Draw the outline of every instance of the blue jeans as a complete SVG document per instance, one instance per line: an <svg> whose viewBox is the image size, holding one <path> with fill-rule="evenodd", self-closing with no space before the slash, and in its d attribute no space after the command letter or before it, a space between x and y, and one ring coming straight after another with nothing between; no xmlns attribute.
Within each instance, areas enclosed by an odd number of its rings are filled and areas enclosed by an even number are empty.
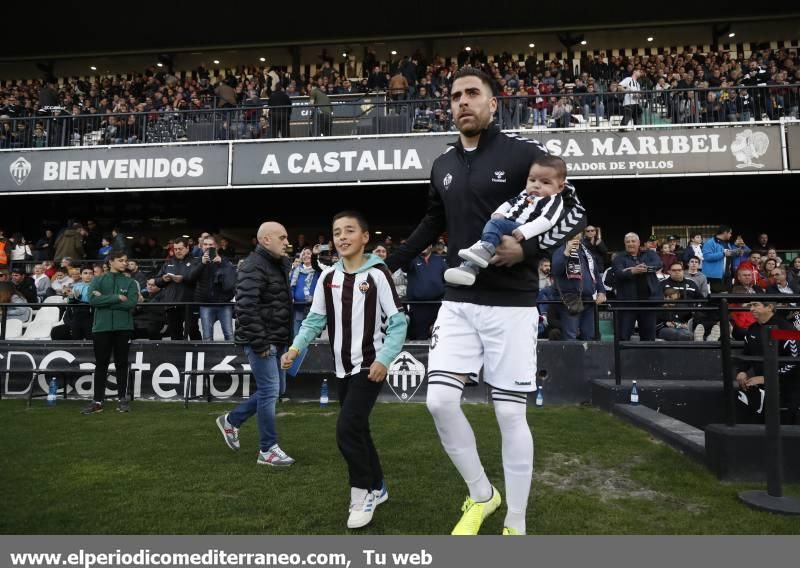
<svg viewBox="0 0 800 568"><path fill-rule="evenodd" d="M520 226L520 223L506 218L499 219L490 219L485 226L481 237L481 241L489 243L495 247L499 246L503 235L511 235L513 231Z"/></svg>
<svg viewBox="0 0 800 568"><path fill-rule="evenodd" d="M231 424L238 428L249 418L255 414L257 418L260 440L260 449L265 452L277 443L277 434L275 424L275 412L276 404L279 394L280 382L285 373L280 367L279 359L286 350L285 346L270 345L267 356L262 357L255 353L250 346L245 346L245 353L251 366L252 375L256 383L256 390L249 399L241 403L228 415L228 419Z"/></svg>
<svg viewBox="0 0 800 568"><path fill-rule="evenodd" d="M200 306L200 314L202 330L202 337L204 341L213 341L213 327L215 322L219 320L225 340L229 341L233 340L232 320L233 318L233 305L229 306Z"/></svg>
<svg viewBox="0 0 800 568"><path fill-rule="evenodd" d="M565 305L561 304L557 305L560 320L562 327L563 339L568 340L576 340L579 336L582 341L591 341L595 339L594 299L583 297L584 307L582 313L571 315Z"/></svg>

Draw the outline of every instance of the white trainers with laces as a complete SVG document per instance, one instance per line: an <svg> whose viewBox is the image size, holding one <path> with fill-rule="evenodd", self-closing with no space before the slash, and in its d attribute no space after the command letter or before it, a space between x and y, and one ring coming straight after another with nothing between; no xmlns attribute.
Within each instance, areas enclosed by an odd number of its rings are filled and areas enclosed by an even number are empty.
<svg viewBox="0 0 800 568"><path fill-rule="evenodd" d="M281 466L289 466L295 463L295 460L289 456L275 443L267 452L259 451L257 462L258 465Z"/></svg>
<svg viewBox="0 0 800 568"><path fill-rule="evenodd" d="M228 420L228 413L220 416L216 419L216 423L223 436L225 442L232 450L237 451L240 449L239 434L239 429L230 424Z"/></svg>
<svg viewBox="0 0 800 568"><path fill-rule="evenodd" d="M349 510L349 516L347 522L347 527L351 529L360 528L365 526L371 522L376 506L376 491L351 487L351 500Z"/></svg>

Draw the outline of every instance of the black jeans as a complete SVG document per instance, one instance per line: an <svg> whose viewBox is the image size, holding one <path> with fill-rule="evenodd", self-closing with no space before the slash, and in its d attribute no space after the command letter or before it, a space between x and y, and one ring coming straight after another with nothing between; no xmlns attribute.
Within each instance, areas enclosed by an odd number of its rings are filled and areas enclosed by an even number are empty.
<svg viewBox="0 0 800 568"><path fill-rule="evenodd" d="M722 279L712 278L707 278L711 293L717 294L721 293L730 292L730 286L728 283L728 279L720 278Z"/></svg>
<svg viewBox="0 0 800 568"><path fill-rule="evenodd" d="M412 304L409 311L410 317L410 338L416 340L425 340L430 339L430 334L431 328L436 320L440 306L440 304Z"/></svg>
<svg viewBox="0 0 800 568"><path fill-rule="evenodd" d="M629 341L634 330L635 324L638 320L639 332L640 341L655 341L656 337L656 320L657 312L653 311L639 311L635 310L631 311L626 310L620 314L621 320L620 324L621 330L621 340L625 341Z"/></svg>
<svg viewBox="0 0 800 568"><path fill-rule="evenodd" d="M127 395L128 371L128 360L132 331L110 331L108 332L95 332L93 335L96 364L94 375L94 400L100 402L104 401L108 372L108 367L112 353L114 358L119 398Z"/></svg>
<svg viewBox="0 0 800 568"><path fill-rule="evenodd" d="M191 306L176 306L166 311L167 328L166 333L173 340L180 340L184 339L184 325L187 325L187 335L190 340L201 340L201 335L199 330L198 317L194 313L195 308Z"/></svg>
<svg viewBox="0 0 800 568"><path fill-rule="evenodd" d="M338 394L341 407L336 429L337 445L348 466L350 487L372 490L381 489L383 474L379 458L370 434L369 416L383 385L384 381L378 383L368 380L368 371L364 371L338 381Z"/></svg>

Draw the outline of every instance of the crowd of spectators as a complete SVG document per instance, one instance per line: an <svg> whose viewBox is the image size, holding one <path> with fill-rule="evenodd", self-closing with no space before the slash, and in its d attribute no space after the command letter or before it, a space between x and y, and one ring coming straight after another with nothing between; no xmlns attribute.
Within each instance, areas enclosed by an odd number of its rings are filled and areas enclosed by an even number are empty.
<svg viewBox="0 0 800 568"><path fill-rule="evenodd" d="M385 93L388 100L414 117L410 124L417 130L444 130L451 129L448 98L452 75L463 63L481 67L495 79L500 100L498 115L503 128L550 126L567 127L583 119L603 120L618 116L640 122L643 110L672 123L726 122L799 115L800 91L800 67L796 50L759 50L746 59L730 52L684 52L620 57L600 55L583 59L577 71L569 61L540 61L533 55L518 61L506 52L490 61L480 50L459 53L456 58L427 57L419 51L389 63L380 63L373 49L366 50L359 75L351 64L340 70L326 54L312 76L301 71L269 66L241 66L227 74L201 66L185 74L154 66L132 75L63 80L3 81L0 87L0 148L177 141L188 139L186 131L191 122L207 121L214 112L225 111L212 138L260 138L277 136L279 128L269 122L267 109L302 95L316 97L357 93ZM627 115L625 107L639 106ZM287 95L271 100L275 92ZM189 114L175 113L186 110L197 111Z"/></svg>
<svg viewBox="0 0 800 568"><path fill-rule="evenodd" d="M625 340L636 333L641 340L719 340L721 328L714 312L676 310L671 302L678 300L701 303L710 293L729 292L736 294L800 294L800 257L785 262L765 233L751 246L725 226L711 238L697 232L683 246L676 235L660 240L653 234L643 244L633 232L625 236L624 249L612 255L599 227L589 225L580 239L575 239L541 260L539 268L540 338L598 340L595 304L604 304L606 299L666 301L664 313L630 311L621 327ZM236 264L251 249L247 245L237 251L229 239L203 232L198 238L177 238L162 246L154 238L129 239L118 227L103 235L92 220L82 223L72 220L57 233L48 230L34 242L17 233L6 238L0 230L0 259L7 258L5 266L0 263L0 281L14 284L14 302L43 302L52 296L61 296L74 303L85 303L81 284L108 269L103 259L112 250L123 250L130 256L129 275L138 282L143 302L206 302L217 304L232 301ZM412 339L427 339L444 291L443 273L446 268L447 240L444 236L393 276L399 295L409 304L412 323L410 328ZM230 340L233 332L232 313L218 307L194 308L193 317L182 309L169 308L136 310L142 338L212 338L214 322L220 321L221 336ZM305 313L320 271L338 260L328 235L320 234L313 240L299 233L292 243L293 266L290 277L300 322ZM734 339L740 339L754 317L747 311L734 311L730 322ZM393 251L394 243L390 235L375 243L372 252L384 258ZM89 328L73 309L73 325L80 327L70 337L85 337ZM19 306L10 315L27 321L31 311ZM800 329L800 310L787 315ZM577 255L581 267L569 266L569 257ZM223 273L227 273L227 285L218 289Z"/></svg>

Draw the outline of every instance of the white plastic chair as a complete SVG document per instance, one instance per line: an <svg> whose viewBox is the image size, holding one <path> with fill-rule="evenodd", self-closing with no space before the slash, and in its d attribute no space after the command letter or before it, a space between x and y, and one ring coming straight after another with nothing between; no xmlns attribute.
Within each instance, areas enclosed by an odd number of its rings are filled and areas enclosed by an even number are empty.
<svg viewBox="0 0 800 568"><path fill-rule="evenodd" d="M43 302L45 304L61 304L66 303L66 299L62 296L54 295L52 296L46 297Z"/></svg>
<svg viewBox="0 0 800 568"><path fill-rule="evenodd" d="M23 329L23 322L18 319L7 319L6 324L6 339L9 340L18 339L22 335Z"/></svg>
<svg viewBox="0 0 800 568"><path fill-rule="evenodd" d="M35 319L31 324L29 324L24 333L20 338L24 340L43 339L50 339L52 329L57 321Z"/></svg>
<svg viewBox="0 0 800 568"><path fill-rule="evenodd" d="M53 324L57 323L60 318L59 308L55 307L42 307L37 310L32 320L22 325L25 327L29 327L37 322L49 322Z"/></svg>

